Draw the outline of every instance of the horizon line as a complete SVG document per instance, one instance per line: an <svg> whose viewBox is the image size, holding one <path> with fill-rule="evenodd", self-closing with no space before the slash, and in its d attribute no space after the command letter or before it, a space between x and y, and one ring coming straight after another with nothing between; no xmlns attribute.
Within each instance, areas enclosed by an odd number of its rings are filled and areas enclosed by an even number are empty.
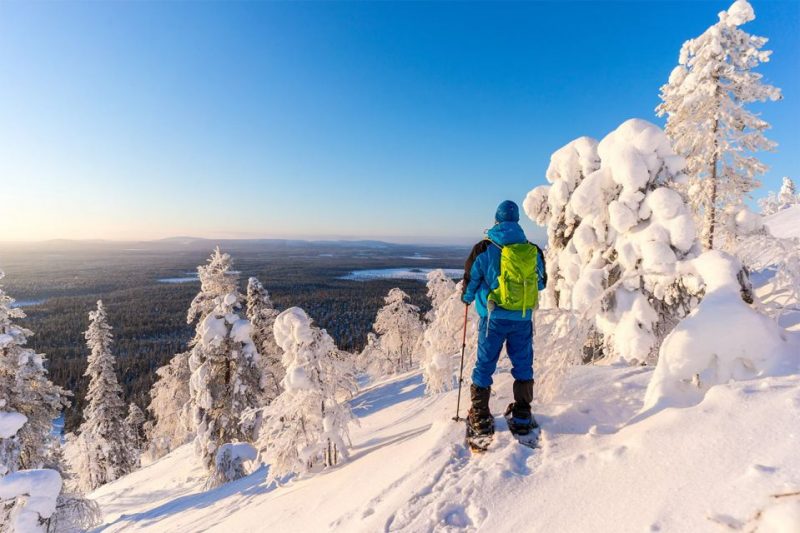
<svg viewBox="0 0 800 533"><path fill-rule="evenodd" d="M415 236L364 236L338 235L302 236L224 237L203 237L184 235L153 238L124 238L120 239L106 238L78 238L60 237L37 239L6 239L0 240L0 245L31 244L45 244L59 242L86 243L152 243L183 240L192 241L296 241L312 243L317 242L378 242L387 244L432 246L465 245L475 242L475 237L471 237Z"/></svg>

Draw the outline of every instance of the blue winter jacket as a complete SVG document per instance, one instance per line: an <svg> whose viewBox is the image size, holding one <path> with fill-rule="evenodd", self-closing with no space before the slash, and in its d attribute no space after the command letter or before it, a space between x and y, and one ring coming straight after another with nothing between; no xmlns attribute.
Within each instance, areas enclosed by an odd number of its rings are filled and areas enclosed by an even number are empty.
<svg viewBox="0 0 800 533"><path fill-rule="evenodd" d="M490 292L498 287L499 283L498 278L500 270L501 247L508 244L528 242L523 230L517 222L501 222L496 224L487 232L488 240L483 240L474 246L465 264L464 284L462 300L468 304L475 300L477 313L482 317L488 316L487 299ZM532 320L532 310L528 310L524 315L521 311L506 310L498 306L491 311L491 319ZM537 246L538 252L537 270L538 276L538 287L540 291L544 289L547 282L544 257L541 250Z"/></svg>

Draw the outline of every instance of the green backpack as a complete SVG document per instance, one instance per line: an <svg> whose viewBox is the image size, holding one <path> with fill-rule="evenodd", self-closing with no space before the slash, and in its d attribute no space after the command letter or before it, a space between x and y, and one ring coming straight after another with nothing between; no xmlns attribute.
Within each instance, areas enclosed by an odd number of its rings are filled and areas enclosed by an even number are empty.
<svg viewBox="0 0 800 533"><path fill-rule="evenodd" d="M536 308L538 301L538 275L537 271L538 255L538 247L530 243L517 243L501 247L500 272L498 278L498 287L489 293L488 298L504 309L521 311L524 317L526 310Z"/></svg>

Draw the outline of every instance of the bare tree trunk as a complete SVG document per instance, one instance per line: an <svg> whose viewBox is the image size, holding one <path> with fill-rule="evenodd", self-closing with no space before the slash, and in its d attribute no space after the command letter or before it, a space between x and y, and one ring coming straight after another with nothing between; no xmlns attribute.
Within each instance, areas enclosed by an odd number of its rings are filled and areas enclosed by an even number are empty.
<svg viewBox="0 0 800 533"><path fill-rule="evenodd" d="M704 241L703 245L705 250L709 250L713 249L716 220L717 183L717 157L715 153L710 176L710 186L711 190L708 204L706 208L704 228Z"/></svg>

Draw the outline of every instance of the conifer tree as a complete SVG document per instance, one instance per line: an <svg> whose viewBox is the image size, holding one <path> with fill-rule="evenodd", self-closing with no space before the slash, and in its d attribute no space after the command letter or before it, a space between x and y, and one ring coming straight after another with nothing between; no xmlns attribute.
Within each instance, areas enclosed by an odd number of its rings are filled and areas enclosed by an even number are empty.
<svg viewBox="0 0 800 533"><path fill-rule="evenodd" d="M381 370L388 373L394 373L408 370L413 367L413 355L423 331L423 326L419 313L419 308L409 302L409 296L399 288L392 288L384 299L385 305L378 311L373 328L379 336L381 352L389 359Z"/></svg>
<svg viewBox="0 0 800 533"><path fill-rule="evenodd" d="M778 195L779 209L784 209L790 206L800 203L800 199L797 194L794 182L788 177L784 177L782 181L782 185Z"/></svg>
<svg viewBox="0 0 800 533"><path fill-rule="evenodd" d="M136 465L138 466L140 456L146 441L144 431L145 416L141 409L134 403L130 403L128 409L128 414L125 420L126 435L131 449L134 455Z"/></svg>
<svg viewBox="0 0 800 533"><path fill-rule="evenodd" d="M190 441L193 435L193 430L188 423L189 417L185 415L189 398L189 380L191 375L188 362L189 352L176 354L169 363L156 370L158 378L151 390L151 401L147 408L153 419L144 423L144 429L147 439L147 446L142 455L144 461L151 462L156 460L178 447Z"/></svg>
<svg viewBox="0 0 800 533"><path fill-rule="evenodd" d="M666 133L672 141L675 152L687 158L688 196L701 228L702 245L706 250L720 245L717 233L726 226L721 223L723 218L739 208L746 196L760 184L756 178L768 168L752 154L757 151L774 149L775 144L763 135L769 124L754 113L745 109L747 104L781 99L780 89L762 82L762 75L753 70L769 60L771 52L762 50L768 39L745 33L739 26L755 19L754 11L746 0L736 0L729 9L719 14L719 21L698 37L685 42L680 52L679 64L670 75L668 83L661 88L662 103L656 108L659 116L667 115Z"/></svg>
<svg viewBox="0 0 800 533"><path fill-rule="evenodd" d="M541 226L546 226L548 238L545 252L548 283L545 289L540 295L540 307L545 308L554 308L567 306L571 296L568 267L560 261L560 257L567 246L582 219L576 214L570 202L571 195L584 179L599 168L600 160L597 151L598 141L589 137L581 137L572 141L552 154L545 177L550 184L537 187L529 192L523 204L523 208L530 219Z"/></svg>
<svg viewBox="0 0 800 533"><path fill-rule="evenodd" d="M14 411L24 415L28 420L12 439L0 439L0 454L7 458L6 463L10 470L53 467L52 450L58 443L52 432L52 423L69 403L67 399L68 392L52 383L47 377L44 356L25 346L32 332L18 325L15 321L26 317L22 309L13 307L14 299L8 296L0 286L0 410ZM0 270L0 280L5 276Z"/></svg>
<svg viewBox="0 0 800 533"><path fill-rule="evenodd" d="M130 472L134 465L134 456L128 442L125 421L125 407L122 398L122 391L115 372L115 358L111 350L113 339L105 307L99 299L96 310L89 313L90 323L85 336L90 353L85 374L90 379L86 397L86 406L83 413L84 422L79 427L77 436L71 436L68 440L66 454L78 486L85 493Z"/></svg>
<svg viewBox="0 0 800 533"><path fill-rule="evenodd" d="M195 297L189 312L189 320L197 319L196 333L191 345L189 360L190 377L188 411L196 431L194 443L196 452L214 478L215 459L218 447L227 443L252 441L260 423L258 419L242 420L243 414L260 406L262 394L260 386L261 380L257 350L251 339L251 323L240 317L242 297L237 288L237 274L231 270L232 264L229 254L222 254L217 247L206 266L198 267L201 281L201 292Z"/></svg>
<svg viewBox="0 0 800 533"><path fill-rule="evenodd" d="M280 383L283 378L284 369L281 363L282 352L275 339L273 330L275 321L279 313L274 307L268 292L256 277L252 277L248 279L247 294L247 317L252 325L252 337L260 356L260 364L262 379L261 387L264 392L264 406L272 401L281 391Z"/></svg>
<svg viewBox="0 0 800 533"><path fill-rule="evenodd" d="M143 458L149 462L159 458L192 439L196 433L193 407L190 403L190 391L189 382L192 374L189 363L191 352L183 352L175 355L170 362L157 370L158 379L151 390L151 401L147 408L152 417L152 421L148 421L145 426L148 441L148 445ZM201 323L214 309L219 301L230 293L238 293L238 274L232 271L230 257L217 247L212 253L206 265L197 266L198 276L201 283L200 290L191 303L187 315L187 323ZM197 335L193 342L197 343Z"/></svg>
<svg viewBox="0 0 800 533"><path fill-rule="evenodd" d="M602 358L633 363L653 362L661 341L679 319L692 308L701 289L679 273L677 267L680 261L694 257L699 251L694 223L683 197L670 186L680 180L684 160L673 152L668 139L659 128L645 121L634 119L625 122L597 145L599 164L596 170L584 177L567 198L564 210L574 214L578 223L557 256L558 307L575 312L580 322L593 321L593 329L580 328L590 336L574 339L576 351L596 344ZM551 208L540 221L550 227L560 211ZM557 329L569 330L560 324Z"/></svg>
<svg viewBox="0 0 800 533"><path fill-rule="evenodd" d="M428 322L419 345L422 355L421 365L427 393L437 393L449 390L456 384L456 373L458 369L454 364L454 356L460 355L466 305L462 302L462 283L456 284L440 270L428 273L428 295L432 302L432 308L428 315ZM464 376L469 376L474 363L477 344L477 314L472 306L468 310L468 316Z"/></svg>
<svg viewBox="0 0 800 533"><path fill-rule="evenodd" d="M291 472L303 472L334 465L341 459L347 459L348 426L353 419L348 401L357 390L353 363L335 345L332 338L324 331L313 326L311 320L301 308L293 307L281 313L275 322L275 337L283 352L283 362L286 372L282 385L284 390L270 405L263 409L264 421L258 444L270 465L270 479L279 478Z"/></svg>

